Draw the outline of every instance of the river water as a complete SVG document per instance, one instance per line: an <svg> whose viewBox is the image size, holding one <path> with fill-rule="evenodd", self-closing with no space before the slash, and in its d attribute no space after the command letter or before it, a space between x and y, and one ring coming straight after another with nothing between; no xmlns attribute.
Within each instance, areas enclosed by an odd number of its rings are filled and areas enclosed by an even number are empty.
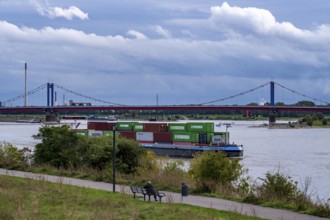
<svg viewBox="0 0 330 220"><path fill-rule="evenodd" d="M326 199L330 198L330 129L326 128L283 129L270 129L263 127L256 127L265 122L259 121L233 121L233 126L229 128L231 141L244 146L244 158L240 161L248 170L248 174L255 179L259 177L263 177L268 171L272 172L278 169L300 183L304 183L306 177L311 178L311 190L313 197L317 196L322 199ZM33 139L32 134L38 134L39 124L4 123L0 123L0 141L6 141L20 148L25 147L32 149L38 141ZM225 130L225 126L221 126L218 130Z"/></svg>

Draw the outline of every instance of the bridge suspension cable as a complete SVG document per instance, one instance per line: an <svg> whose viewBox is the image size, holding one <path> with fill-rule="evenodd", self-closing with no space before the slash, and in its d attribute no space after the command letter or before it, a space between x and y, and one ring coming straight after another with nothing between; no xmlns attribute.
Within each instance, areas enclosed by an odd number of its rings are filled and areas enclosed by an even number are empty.
<svg viewBox="0 0 330 220"><path fill-rule="evenodd" d="M16 101L20 99L23 99L25 96L25 92L24 94L8 99L2 102L2 103L7 104L5 103L10 103ZM44 84L34 89L27 92L26 95L28 96L33 94L47 87L47 84Z"/></svg>
<svg viewBox="0 0 330 220"><path fill-rule="evenodd" d="M270 84L270 82L266 82L268 83L265 83L259 86L254 88L237 94L223 98L214 100L212 101L201 103L198 105L203 105L212 104L218 102L227 100L232 99L237 97L242 96L246 94L254 91L261 88L266 86L266 85Z"/></svg>
<svg viewBox="0 0 330 220"><path fill-rule="evenodd" d="M296 91L289 88L278 83L274 82L275 84L291 92L299 95L306 98L319 102L329 105L327 104L330 104L330 103L316 98L311 97Z"/></svg>
<svg viewBox="0 0 330 220"><path fill-rule="evenodd" d="M119 106L125 106L125 105L112 102L106 101L99 99L88 96L74 91L66 88L60 85L54 83L55 87L58 87L56 88L61 89L72 94L85 98L91 100L98 102L100 102L106 104L114 105Z"/></svg>

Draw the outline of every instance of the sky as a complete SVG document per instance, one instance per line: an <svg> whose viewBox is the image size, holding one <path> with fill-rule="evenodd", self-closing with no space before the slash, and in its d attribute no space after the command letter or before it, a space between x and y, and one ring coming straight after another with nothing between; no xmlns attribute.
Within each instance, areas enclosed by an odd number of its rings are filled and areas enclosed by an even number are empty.
<svg viewBox="0 0 330 220"><path fill-rule="evenodd" d="M162 1L158 0L114 1L103 0L93 1L59 0L0 0L0 102L24 93L24 62L28 64L27 90L31 90L48 82L52 82L63 87L88 96L115 103L133 105L154 105L158 100L159 105L180 104L197 104L219 99L240 93L256 87L272 80L293 90L325 102L330 102L330 0L303 0L295 1L273 0L230 0L224 1L202 0L174 0ZM213 104L239 104L269 101L269 88L267 87L227 102L218 102ZM276 94L275 101L289 103L307 99L275 86ZM65 102L69 99L80 101L79 97L69 96L58 88L58 103ZM46 102L46 91L29 99L29 104L34 106L38 102ZM23 105L22 101L11 105Z"/></svg>

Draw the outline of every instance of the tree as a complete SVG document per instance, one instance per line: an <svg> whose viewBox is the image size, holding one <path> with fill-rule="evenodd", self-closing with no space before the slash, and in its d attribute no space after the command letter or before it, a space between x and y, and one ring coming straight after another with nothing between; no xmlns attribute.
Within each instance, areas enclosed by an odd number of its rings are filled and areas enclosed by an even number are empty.
<svg viewBox="0 0 330 220"><path fill-rule="evenodd" d="M323 113L319 112L315 113L313 116L313 120L317 120L322 121L324 117Z"/></svg>
<svg viewBox="0 0 330 220"><path fill-rule="evenodd" d="M274 104L277 106L285 106L285 103L281 102L278 102Z"/></svg>
<svg viewBox="0 0 330 220"><path fill-rule="evenodd" d="M315 106L315 103L310 101L300 101L295 104L293 105L300 106Z"/></svg>
<svg viewBox="0 0 330 220"><path fill-rule="evenodd" d="M75 164L77 159L76 154L77 150L76 148L78 141L78 136L72 131L70 131L68 126L64 125L56 127L44 126L39 128L39 132L37 135L33 135L33 138L41 140L41 143L38 143L35 147L33 158L35 163L46 163L58 167L68 167L68 164L71 163Z"/></svg>
<svg viewBox="0 0 330 220"><path fill-rule="evenodd" d="M106 137L108 136L96 137L89 137L81 136L78 143L77 150L77 155L80 159L80 165L100 170L105 170L108 164L112 164L112 138Z"/></svg>
<svg viewBox="0 0 330 220"><path fill-rule="evenodd" d="M214 192L218 185L227 186L232 186L233 182L237 180L243 172L243 168L240 164L238 160L230 159L222 152L209 151L201 153L196 156L191 160L191 164L189 172L196 184L197 188L203 191Z"/></svg>
<svg viewBox="0 0 330 220"><path fill-rule="evenodd" d="M126 173L132 173L136 171L139 164L139 161L141 157L144 153L145 152L143 148L139 146L138 142L131 140L123 138L118 140L117 148L116 157L119 161L118 162L118 168L122 171Z"/></svg>

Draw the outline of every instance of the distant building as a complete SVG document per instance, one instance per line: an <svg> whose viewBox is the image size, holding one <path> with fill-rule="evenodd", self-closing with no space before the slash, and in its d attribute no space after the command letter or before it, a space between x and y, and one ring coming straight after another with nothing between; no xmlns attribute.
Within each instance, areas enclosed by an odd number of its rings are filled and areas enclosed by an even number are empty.
<svg viewBox="0 0 330 220"><path fill-rule="evenodd" d="M92 104L91 103L79 102L73 102L73 100L69 100L69 106L92 106Z"/></svg>

